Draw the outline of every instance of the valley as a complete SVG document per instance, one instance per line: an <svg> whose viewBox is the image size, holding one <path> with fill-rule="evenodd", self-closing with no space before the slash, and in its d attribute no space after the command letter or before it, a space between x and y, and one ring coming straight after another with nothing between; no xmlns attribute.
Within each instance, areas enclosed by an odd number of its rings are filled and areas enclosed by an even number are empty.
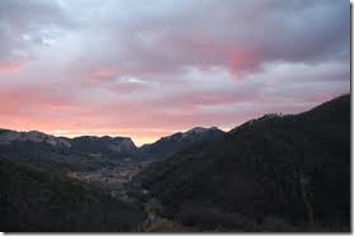
<svg viewBox="0 0 354 236"><path fill-rule="evenodd" d="M67 172L67 176L77 179L86 183L88 183L110 191L111 196L119 198L124 201L128 201L128 198L126 194L126 186L129 185L133 178L135 176L145 168L146 168L149 163L130 163L130 161L125 161L127 162L119 163L116 167L108 168L104 168L92 171L75 171Z"/></svg>
<svg viewBox="0 0 354 236"><path fill-rule="evenodd" d="M105 169L105 168L93 171L81 172L76 171L78 172L72 171L74 172L68 172L68 176L90 183L100 183L108 185L123 185L123 184L131 181L133 176L137 174L143 167L141 165L137 165L131 164L133 165L119 165L119 167L114 167L111 169Z"/></svg>

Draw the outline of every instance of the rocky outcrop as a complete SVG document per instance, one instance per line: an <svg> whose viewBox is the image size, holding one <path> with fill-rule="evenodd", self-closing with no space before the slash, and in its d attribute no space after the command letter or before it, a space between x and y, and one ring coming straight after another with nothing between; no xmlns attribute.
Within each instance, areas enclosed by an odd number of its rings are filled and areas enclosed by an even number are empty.
<svg viewBox="0 0 354 236"><path fill-rule="evenodd" d="M74 152L79 152L85 154L92 154L90 155L98 154L101 156L108 153L122 153L127 154L134 153L137 149L137 148L131 139L126 137L112 137L106 136L102 137L88 136L84 136L71 139L61 137L57 137L40 132L37 131L21 132L3 129L0 129L0 145L4 145L8 146L14 143L26 143L30 145L30 143L39 144L46 144L56 148L63 149Z"/></svg>
<svg viewBox="0 0 354 236"><path fill-rule="evenodd" d="M0 144L3 145L9 145L14 142L26 142L45 143L55 146L67 148L70 148L71 146L70 142L67 139L45 134L37 131L21 132L14 131L1 129L0 132Z"/></svg>

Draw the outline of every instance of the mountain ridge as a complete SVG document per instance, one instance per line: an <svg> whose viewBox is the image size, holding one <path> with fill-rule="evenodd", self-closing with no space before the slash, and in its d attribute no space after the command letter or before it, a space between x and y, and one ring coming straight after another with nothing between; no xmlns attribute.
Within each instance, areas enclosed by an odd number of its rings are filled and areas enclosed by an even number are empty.
<svg viewBox="0 0 354 236"><path fill-rule="evenodd" d="M137 147L131 137L123 136L113 136L105 135L101 136L89 135L85 135L69 138L70 137L57 136L39 131L35 130L25 131L20 131L2 128L0 128L0 145L8 145L14 142L21 142L44 143L57 148L71 150L78 153L83 153L95 155L101 155L118 153L125 154L132 154L145 155L148 157L152 155L163 156L169 156L183 149L188 146L192 146L195 144L218 139L225 134L229 135L260 121L274 117L279 116L279 114L267 114L259 118L250 120L225 132L214 126L208 128L197 126L183 132L177 132L167 136L162 137L153 143L144 144L139 147ZM331 110L330 106L335 100L346 99L346 95L342 95L317 106L314 108L307 111L296 114L289 114L283 116L292 116L297 115L301 116L310 112L314 114L319 108L317 107L326 107Z"/></svg>
<svg viewBox="0 0 354 236"><path fill-rule="evenodd" d="M163 157L165 158L188 147L192 146L206 142L211 142L220 138L224 135L225 132L214 126L209 128L200 127L196 127L191 129L184 132L178 132L173 134L169 136L163 137L151 144L142 145L139 149L139 153L144 155L154 155L159 157Z"/></svg>
<svg viewBox="0 0 354 236"><path fill-rule="evenodd" d="M58 136L40 131L36 130L23 131L12 129L4 128L0 128L0 144L8 144L14 141L25 141L42 142L46 142L56 147L57 143L53 141L54 139L62 141L64 144L61 146L71 147L70 142L77 140L84 139L90 139L98 141L101 140L127 140L130 142L138 149L154 144L159 141L163 139L169 138L173 136L182 134L186 135L190 135L194 133L200 133L205 132L211 130L225 132L215 126L209 128L201 127L197 126L188 130L184 132L180 131L167 136L162 137L156 141L151 143L147 143L137 147L132 138L127 136L114 136L104 135L100 136L90 135L83 135L74 137ZM4 134L10 134L13 136L8 137Z"/></svg>

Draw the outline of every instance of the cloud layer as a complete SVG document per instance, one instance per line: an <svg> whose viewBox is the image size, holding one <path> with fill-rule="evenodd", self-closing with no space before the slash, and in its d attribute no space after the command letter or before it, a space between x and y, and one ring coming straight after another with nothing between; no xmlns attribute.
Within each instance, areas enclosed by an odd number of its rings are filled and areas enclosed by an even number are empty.
<svg viewBox="0 0 354 236"><path fill-rule="evenodd" d="M109 0L59 0L55 1L43 0L22 1L18 0L3 0L0 4L0 127L24 130L35 129L60 135L103 134L132 136L137 143L148 142L171 133L197 126L218 126L229 129L249 119L271 112L294 113L302 111L340 94L350 91L350 6L348 1L316 0L303 1L293 0L236 1L222 0L166 0L162 1L146 0L123 1Z"/></svg>

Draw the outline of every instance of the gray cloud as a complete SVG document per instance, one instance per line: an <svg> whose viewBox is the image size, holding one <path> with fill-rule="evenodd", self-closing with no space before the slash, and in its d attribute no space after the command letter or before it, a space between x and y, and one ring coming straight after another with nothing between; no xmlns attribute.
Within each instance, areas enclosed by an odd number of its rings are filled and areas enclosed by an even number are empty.
<svg viewBox="0 0 354 236"><path fill-rule="evenodd" d="M59 5L56 1L37 0L20 1L22 0L2 0L0 4L0 63L11 64L22 63L32 59L37 50L36 46L42 46L48 43L49 41L57 36L57 30L62 27L67 28L74 23L69 21L69 17L64 13Z"/></svg>
<svg viewBox="0 0 354 236"><path fill-rule="evenodd" d="M246 71L252 71L259 68L262 64L274 61L297 62L316 62L341 58L346 61L349 59L349 22L350 16L349 3L342 1L286 1L271 0L267 1L249 1L245 2L235 1L208 1L183 3L181 8L174 9L170 14L163 14L165 8L149 1L132 4L127 4L132 16L117 10L116 17L112 16L111 8L121 6L120 2L113 2L105 8L100 8L98 18L92 19L94 26L98 25L102 28L90 27L90 20L87 18L87 39L90 46L86 54L82 54L83 58L91 57L90 64L105 64L116 67L125 74L175 73L187 66L194 65L203 67L216 66L221 66L235 72ZM100 39L95 38L96 30L99 34Z"/></svg>

